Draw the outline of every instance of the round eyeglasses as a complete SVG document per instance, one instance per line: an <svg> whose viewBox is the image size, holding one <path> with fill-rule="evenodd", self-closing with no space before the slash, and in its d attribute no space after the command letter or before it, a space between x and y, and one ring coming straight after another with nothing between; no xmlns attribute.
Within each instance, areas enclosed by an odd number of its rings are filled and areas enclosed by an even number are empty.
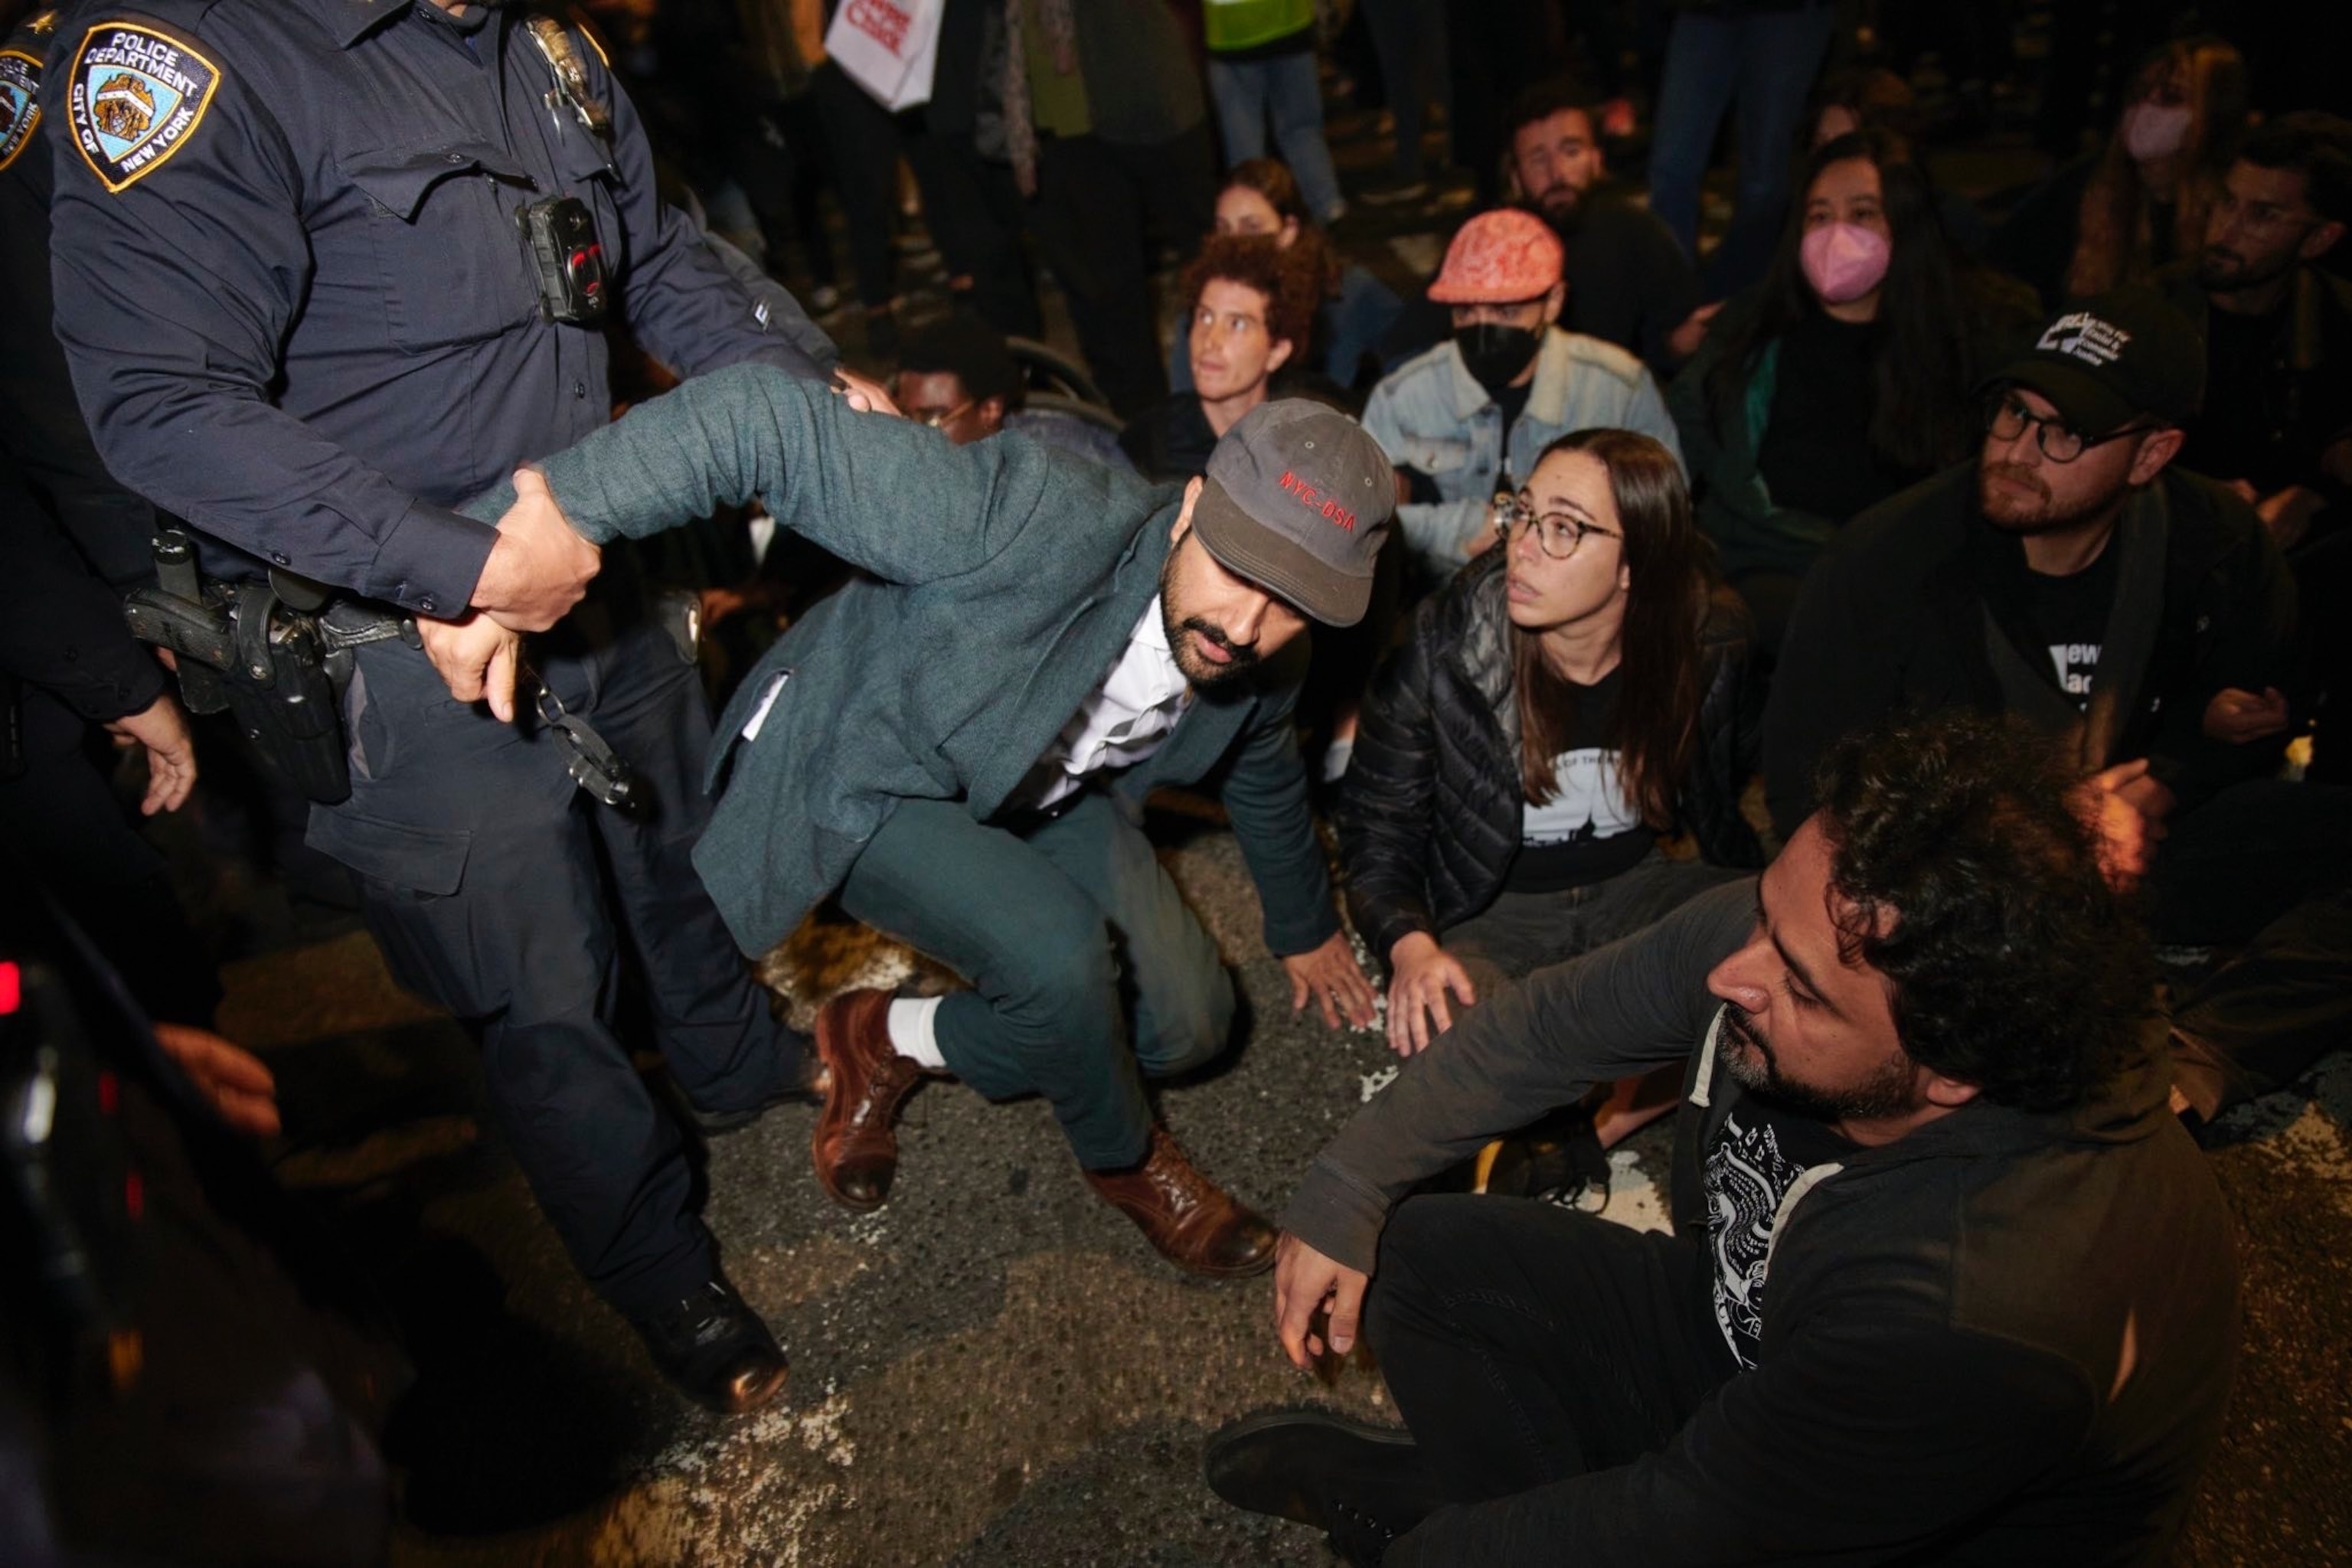
<svg viewBox="0 0 2352 1568"><path fill-rule="evenodd" d="M980 399L972 398L947 409L934 409L919 413L909 410L910 416L917 422L934 429L942 429L967 411L975 406Z"/></svg>
<svg viewBox="0 0 2352 1568"><path fill-rule="evenodd" d="M2148 430L2152 426L2131 423L2101 436L2085 437L2059 420L2037 416L2011 393L2000 393L1987 400L1985 416L1985 429L1995 440L2014 441L2029 427L2033 430L2037 446L2043 458L2054 464L2070 464L2090 448Z"/></svg>
<svg viewBox="0 0 2352 1568"><path fill-rule="evenodd" d="M1622 533L1580 519L1565 511L1538 514L1525 493L1496 492L1492 506L1496 531L1507 544L1514 532L1526 528L1533 528L1539 549L1550 559L1564 560L1573 556L1586 534L1622 539Z"/></svg>

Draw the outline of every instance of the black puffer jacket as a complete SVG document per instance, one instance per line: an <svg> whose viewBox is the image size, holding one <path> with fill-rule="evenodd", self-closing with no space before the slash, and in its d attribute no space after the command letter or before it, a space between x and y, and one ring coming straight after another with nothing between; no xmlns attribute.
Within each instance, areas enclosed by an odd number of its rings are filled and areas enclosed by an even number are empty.
<svg viewBox="0 0 2352 1568"><path fill-rule="evenodd" d="M1465 568L1418 609L1411 638L1384 662L1365 701L1354 752L1336 814L1350 910L1359 931L1381 958L1407 933L1444 931L1486 909L1501 889L1522 837L1520 736L1505 594L1505 552L1495 549ZM1744 868L1762 864L1761 846L1738 809L1740 795L1759 763L1762 693L1748 662L1745 615L1735 595L1719 590L1699 628L1706 661L1699 750L1678 794L1678 826L1691 832L1709 862Z"/></svg>

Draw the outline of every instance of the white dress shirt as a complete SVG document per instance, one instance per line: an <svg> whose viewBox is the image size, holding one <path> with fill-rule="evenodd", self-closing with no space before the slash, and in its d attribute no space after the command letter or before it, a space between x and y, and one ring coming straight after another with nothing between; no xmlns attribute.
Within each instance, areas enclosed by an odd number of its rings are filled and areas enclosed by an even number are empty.
<svg viewBox="0 0 2352 1568"><path fill-rule="evenodd" d="M1008 798L1009 808L1047 809L1076 792L1090 773L1129 767L1155 752L1190 702L1190 687L1168 644L1160 597L1154 596L1131 632L1129 643L1093 693L1087 698Z"/></svg>

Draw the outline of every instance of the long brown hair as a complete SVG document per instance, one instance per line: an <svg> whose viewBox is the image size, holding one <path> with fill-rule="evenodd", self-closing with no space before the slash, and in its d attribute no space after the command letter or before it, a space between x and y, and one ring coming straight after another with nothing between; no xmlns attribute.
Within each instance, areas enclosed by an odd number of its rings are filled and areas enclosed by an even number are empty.
<svg viewBox="0 0 2352 1568"><path fill-rule="evenodd" d="M2172 175L2172 255L2191 257L2202 247L2207 216L2246 126L2247 73L2244 59L2228 41L2208 36L2171 41L2144 58L2132 76L2126 107L2143 100L2157 82L2178 70L2184 77L2191 121ZM2087 297L2146 278L2153 267L2154 241L2148 196L2125 143L2120 115L2078 207L2078 240L2063 283L2069 297Z"/></svg>
<svg viewBox="0 0 2352 1568"><path fill-rule="evenodd" d="M1631 577L1620 637L1620 692L1606 747L1618 752L1618 772L1630 803L1654 829L1672 828L1677 794L1694 759L1702 695L1701 630L1709 598L1709 570L1680 468L1666 447L1648 436L1623 429L1600 428L1575 432L1552 441L1538 457L1537 467L1557 453L1581 452L1596 458L1607 470L1623 538L1622 557ZM1542 652L1540 634L1512 626L1514 670L1521 734L1523 791L1529 803L1548 801L1557 791L1556 763L1575 726L1578 689L1555 673Z"/></svg>
<svg viewBox="0 0 2352 1568"><path fill-rule="evenodd" d="M1863 130L1834 139L1807 154L1783 232L1764 279L1753 292L1754 309L1726 320L1722 349L1705 384L1710 414L1717 431L1734 427L1746 417L1745 398L1765 349L1820 310L1800 260L1809 201L1814 185L1831 166L1847 161L1867 162L1878 174L1883 211L1891 232L1891 256L1872 340L1869 447L1888 468L1916 477L1957 462L1981 445L1980 408L1971 391L1983 369L1971 362L1969 323L1962 307L1959 272L1937 216L1934 194L1925 173L1889 131Z"/></svg>

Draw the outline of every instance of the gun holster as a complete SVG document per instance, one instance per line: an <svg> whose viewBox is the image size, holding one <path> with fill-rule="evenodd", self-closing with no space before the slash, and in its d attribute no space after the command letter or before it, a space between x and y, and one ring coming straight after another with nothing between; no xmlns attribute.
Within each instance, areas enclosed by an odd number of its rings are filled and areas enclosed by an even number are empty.
<svg viewBox="0 0 2352 1568"><path fill-rule="evenodd" d="M164 586L136 589L126 601L126 616L135 637L174 652L180 669L184 694L193 712L229 711L268 765L310 800L332 805L349 797L351 782L335 687L329 675L329 652L319 618L284 609L276 588L265 583L212 584L193 599Z"/></svg>

